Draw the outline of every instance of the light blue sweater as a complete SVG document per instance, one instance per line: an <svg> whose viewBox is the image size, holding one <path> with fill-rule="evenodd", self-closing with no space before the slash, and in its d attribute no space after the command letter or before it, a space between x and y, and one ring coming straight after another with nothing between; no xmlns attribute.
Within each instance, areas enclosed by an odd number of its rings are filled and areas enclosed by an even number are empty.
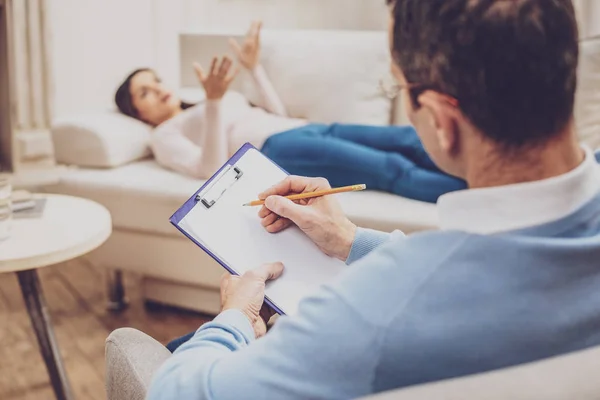
<svg viewBox="0 0 600 400"><path fill-rule="evenodd" d="M229 310L200 328L193 339L179 348L155 376L149 399L347 399L395 388L501 368L573 351L600 344L600 195L593 200L568 218L533 228L488 236L448 231L429 232L408 236L359 230L350 256L348 269L339 280L303 302L296 317L282 317L264 338L255 341L249 321L240 312Z"/></svg>

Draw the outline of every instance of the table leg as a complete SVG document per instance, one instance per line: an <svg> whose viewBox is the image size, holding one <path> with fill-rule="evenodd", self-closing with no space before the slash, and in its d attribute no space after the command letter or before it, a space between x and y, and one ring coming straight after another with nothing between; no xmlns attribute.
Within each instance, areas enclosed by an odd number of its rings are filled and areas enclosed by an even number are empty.
<svg viewBox="0 0 600 400"><path fill-rule="evenodd" d="M36 270L29 270L17 272L22 294L28 311L31 322L35 331L40 349L42 355L48 371L55 395L58 400L71 399L72 395L52 327L51 322Z"/></svg>
<svg viewBox="0 0 600 400"><path fill-rule="evenodd" d="M107 277L108 301L107 307L108 311L114 312L118 312L122 311L127 308L128 304L123 283L123 278L121 270L107 270Z"/></svg>

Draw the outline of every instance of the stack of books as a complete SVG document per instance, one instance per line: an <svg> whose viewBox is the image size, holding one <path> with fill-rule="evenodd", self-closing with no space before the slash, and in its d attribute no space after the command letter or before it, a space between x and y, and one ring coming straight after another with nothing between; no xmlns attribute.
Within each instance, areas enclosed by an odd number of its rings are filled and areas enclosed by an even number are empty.
<svg viewBox="0 0 600 400"><path fill-rule="evenodd" d="M34 208L36 204L32 194L30 192L23 190L18 190L13 192L11 197L12 203L12 208L13 212L17 212Z"/></svg>
<svg viewBox="0 0 600 400"><path fill-rule="evenodd" d="M46 200L44 197L36 196L29 192L24 190L18 190L13 192L11 197L12 203L13 218L17 219L34 218L39 218L43 216Z"/></svg>

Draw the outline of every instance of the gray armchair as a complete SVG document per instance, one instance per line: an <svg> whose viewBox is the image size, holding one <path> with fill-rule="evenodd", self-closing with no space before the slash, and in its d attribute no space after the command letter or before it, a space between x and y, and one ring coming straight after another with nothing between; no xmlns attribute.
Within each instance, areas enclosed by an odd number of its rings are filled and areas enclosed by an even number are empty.
<svg viewBox="0 0 600 400"><path fill-rule="evenodd" d="M570 399L585 400L600 399L600 380L598 376L600 369L600 346L582 351L533 363L477 375L433 383L370 396L364 400L464 400L468 399L487 400L559 400ZM153 375L163 362L170 357L170 352L158 342L142 332L129 328L122 328L113 332L106 341L106 387L108 400L143 400Z"/></svg>
<svg viewBox="0 0 600 400"><path fill-rule="evenodd" d="M157 370L171 355L170 351L156 340L142 332L131 328L121 328L111 333L107 339L105 348L106 368L106 388L108 400L144 400L153 375Z"/></svg>

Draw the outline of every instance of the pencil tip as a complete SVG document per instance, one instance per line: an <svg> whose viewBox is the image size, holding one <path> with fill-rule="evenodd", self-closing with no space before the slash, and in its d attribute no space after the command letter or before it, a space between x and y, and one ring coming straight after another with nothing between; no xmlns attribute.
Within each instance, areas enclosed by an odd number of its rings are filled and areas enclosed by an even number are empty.
<svg viewBox="0 0 600 400"><path fill-rule="evenodd" d="M250 206L250 203L246 203L244 204L242 205L244 206Z"/></svg>

